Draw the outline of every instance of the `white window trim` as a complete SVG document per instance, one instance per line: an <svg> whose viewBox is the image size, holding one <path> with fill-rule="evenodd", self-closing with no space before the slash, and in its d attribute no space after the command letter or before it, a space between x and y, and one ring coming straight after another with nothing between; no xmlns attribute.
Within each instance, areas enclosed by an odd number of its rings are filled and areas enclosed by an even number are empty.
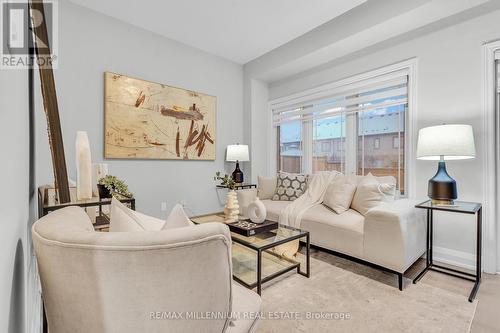
<svg viewBox="0 0 500 333"><path fill-rule="evenodd" d="M418 58L412 58L400 62L333 82L297 93L271 100L268 105L268 132L271 139L271 149L269 150L268 165L268 170L275 174L277 171L277 144L276 140L277 136L276 127L273 126L273 109L279 108L296 104L313 99L317 99L328 95L331 90L347 85L355 86L358 84L361 86L366 86L367 82L376 81L379 76L404 71L408 74L408 108L405 122L405 139L404 141L406 153L405 164L405 179L406 195L410 198L415 198L415 178L414 173L417 130L416 126L417 122L417 74ZM313 161L302 163L303 172L311 170L308 165ZM347 165L348 161L346 161L346 169L350 169ZM312 140L306 140L311 141L308 145L312 146Z"/></svg>
<svg viewBox="0 0 500 333"><path fill-rule="evenodd" d="M499 237L499 230L496 223L498 217L496 209L499 203L499 198L496 193L500 186L498 174L500 163L500 157L496 152L496 148L499 143L500 129L500 123L496 116L496 76L495 59L499 57L500 51L500 41L495 41L484 44L482 49L483 53L483 78L482 82L483 98L483 127L484 131L482 152L485 160L483 167L483 249L483 271L490 273L500 273L500 267L497 267L497 256L499 256L497 245Z"/></svg>

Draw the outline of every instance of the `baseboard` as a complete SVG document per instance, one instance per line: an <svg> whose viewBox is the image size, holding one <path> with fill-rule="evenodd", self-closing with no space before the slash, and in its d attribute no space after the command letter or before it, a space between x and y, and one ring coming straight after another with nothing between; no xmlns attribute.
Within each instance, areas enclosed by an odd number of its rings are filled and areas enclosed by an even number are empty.
<svg viewBox="0 0 500 333"><path fill-rule="evenodd" d="M433 246L433 261L437 261L446 264L451 265L470 270L475 270L476 259L474 254L455 250L450 249L441 247Z"/></svg>

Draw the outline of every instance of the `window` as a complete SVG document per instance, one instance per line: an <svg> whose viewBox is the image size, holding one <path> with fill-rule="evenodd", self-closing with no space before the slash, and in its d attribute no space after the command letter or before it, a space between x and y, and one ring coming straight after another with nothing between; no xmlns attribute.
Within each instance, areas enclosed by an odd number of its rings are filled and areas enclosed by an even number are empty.
<svg viewBox="0 0 500 333"><path fill-rule="evenodd" d="M292 173L300 173L302 170L302 123L299 121L293 121L291 122L285 122L279 126L279 162L278 160L279 170Z"/></svg>
<svg viewBox="0 0 500 333"><path fill-rule="evenodd" d="M316 120L314 121L313 128L313 142L316 147L317 142L326 147L330 149L320 151L314 150L313 155L313 172L329 170L335 170L340 172L344 172L344 157L342 151L339 149L334 151L331 147L336 146L340 148L344 139L345 128L345 117L341 115L334 117Z"/></svg>
<svg viewBox="0 0 500 333"><path fill-rule="evenodd" d="M332 88L318 89L316 93L306 93L272 105L273 110L273 123L275 127L279 144L278 157L278 170L290 172L304 172L308 173L327 170L336 170L343 173L365 175L370 173L376 176L392 176L396 178L399 191L405 194L405 148L406 122L408 110L408 69L403 69L357 81L353 80L345 84L331 84Z"/></svg>

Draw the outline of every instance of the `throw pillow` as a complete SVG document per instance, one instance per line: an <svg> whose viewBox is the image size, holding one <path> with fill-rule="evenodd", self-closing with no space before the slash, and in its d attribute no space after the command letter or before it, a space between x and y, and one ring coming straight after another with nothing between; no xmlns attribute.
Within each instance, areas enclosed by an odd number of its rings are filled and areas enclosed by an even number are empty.
<svg viewBox="0 0 500 333"><path fill-rule="evenodd" d="M351 205L351 207L363 215L365 215L371 208L375 207L384 202L393 201L395 197L396 184L382 183L381 185L375 177L370 174L359 181Z"/></svg>
<svg viewBox="0 0 500 333"><path fill-rule="evenodd" d="M118 200L113 197L111 202L110 211L110 232L127 232L142 231L147 230L146 227L147 222L145 218L129 208ZM150 217L151 219L149 222L155 222L152 219L157 220L158 230L164 225L164 221Z"/></svg>
<svg viewBox="0 0 500 333"><path fill-rule="evenodd" d="M323 204L331 209L338 214L342 214L344 212L348 210L351 205L357 185L353 182L351 178L344 176L337 177L329 184L325 193Z"/></svg>
<svg viewBox="0 0 500 333"><path fill-rule="evenodd" d="M115 198L112 198L110 213L110 232L124 232L147 231L155 231L187 226L194 225L192 223L185 213L181 205L178 204L173 208L166 221L150 216L132 210Z"/></svg>
<svg viewBox="0 0 500 333"><path fill-rule="evenodd" d="M277 178L275 177L270 177L258 176L258 195L259 199L263 200L268 199L272 199L273 196L276 190L277 182Z"/></svg>
<svg viewBox="0 0 500 333"><path fill-rule="evenodd" d="M166 221L161 229L163 230L182 227L190 226L194 225L193 223L186 214L183 208L180 204L176 204L167 218Z"/></svg>
<svg viewBox="0 0 500 333"><path fill-rule="evenodd" d="M302 195L306 191L307 183L308 178L307 175L299 174L283 173L279 173L277 179L277 183L276 190L271 200L278 201L293 201Z"/></svg>

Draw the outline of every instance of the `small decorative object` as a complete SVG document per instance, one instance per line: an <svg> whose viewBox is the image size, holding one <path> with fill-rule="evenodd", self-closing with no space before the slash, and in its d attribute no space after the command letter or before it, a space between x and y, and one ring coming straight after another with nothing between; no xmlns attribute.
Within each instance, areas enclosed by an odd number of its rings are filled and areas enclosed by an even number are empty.
<svg viewBox="0 0 500 333"><path fill-rule="evenodd" d="M112 196L119 198L121 197L132 198L133 194L128 190L128 186L121 180L116 177L111 175L107 175L99 180L98 184L99 194L100 198L108 198Z"/></svg>
<svg viewBox="0 0 500 333"><path fill-rule="evenodd" d="M147 159L209 160L215 160L216 116L216 97L201 93L133 78L118 74L108 72L104 74L105 86L105 158Z"/></svg>
<svg viewBox="0 0 500 333"><path fill-rule="evenodd" d="M91 155L89 142L87 134L85 131L77 131L75 146L76 156L77 186L77 199L79 200L88 199L92 198L92 176Z"/></svg>
<svg viewBox="0 0 500 333"><path fill-rule="evenodd" d="M228 222L228 226L231 231L248 237L273 230L278 229L279 226L277 222L267 220L262 223L254 223L248 220L241 220L237 222L229 223Z"/></svg>
<svg viewBox="0 0 500 333"><path fill-rule="evenodd" d="M418 138L417 151L417 159L426 160L439 160L438 166L438 170L434 177L429 180L428 187L428 195L433 204L443 204L447 205L452 204L457 197L457 188L455 180L448 175L446 168L445 160L451 160L470 159L475 157L475 150L473 132L471 125L445 125L433 126L420 129Z"/></svg>
<svg viewBox="0 0 500 333"><path fill-rule="evenodd" d="M249 161L249 154L248 145L243 145L238 144L234 145L228 145L227 148L226 161L232 162L236 162L236 166L234 171L232 175L233 180L237 183L243 183L244 179L243 173L239 167L239 162Z"/></svg>
<svg viewBox="0 0 500 333"><path fill-rule="evenodd" d="M95 196L99 196L98 183L98 181L108 175L108 164L102 163L95 163L94 165L93 163L92 174L93 194Z"/></svg>
<svg viewBox="0 0 500 333"><path fill-rule="evenodd" d="M265 206L259 198L258 197L251 203L250 203L247 209L247 214L249 218L252 222L257 223L259 224L264 222L266 218L267 211Z"/></svg>
<svg viewBox="0 0 500 333"><path fill-rule="evenodd" d="M227 198L226 205L224 210L225 218L225 222L227 223L234 222L238 221L239 209L238 201L236 192L234 190L230 190L227 194Z"/></svg>

